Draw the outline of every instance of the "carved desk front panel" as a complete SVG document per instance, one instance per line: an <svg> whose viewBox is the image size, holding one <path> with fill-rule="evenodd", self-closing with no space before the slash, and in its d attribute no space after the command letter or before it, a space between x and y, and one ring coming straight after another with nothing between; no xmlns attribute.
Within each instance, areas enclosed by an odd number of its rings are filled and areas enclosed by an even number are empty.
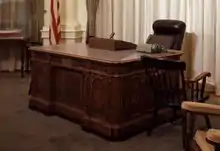
<svg viewBox="0 0 220 151"><path fill-rule="evenodd" d="M64 116L79 123L83 129L96 132L111 139L118 139L139 131L147 126L150 113L152 109L151 96L150 90L145 83L145 76L144 71L139 59L130 59L127 53L129 60L123 59L126 61L106 61L102 58L104 54L101 55L99 59L93 57L92 59L80 56L66 55L58 53L45 51L43 48L38 48L37 52L35 49L31 51L32 83L31 81L30 103L29 101L30 108L39 110L49 115L55 114ZM104 50L95 50L99 52ZM132 50L130 53L134 53Z"/></svg>

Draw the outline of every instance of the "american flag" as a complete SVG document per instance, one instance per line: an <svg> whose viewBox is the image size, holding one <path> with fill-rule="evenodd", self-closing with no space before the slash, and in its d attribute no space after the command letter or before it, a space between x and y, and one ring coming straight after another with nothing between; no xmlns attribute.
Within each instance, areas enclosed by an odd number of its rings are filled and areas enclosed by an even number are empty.
<svg viewBox="0 0 220 151"><path fill-rule="evenodd" d="M59 12L60 6L59 0L50 0L50 9L51 21L49 31L49 37L50 43L51 45L55 45L59 44L61 37L60 22L60 16Z"/></svg>

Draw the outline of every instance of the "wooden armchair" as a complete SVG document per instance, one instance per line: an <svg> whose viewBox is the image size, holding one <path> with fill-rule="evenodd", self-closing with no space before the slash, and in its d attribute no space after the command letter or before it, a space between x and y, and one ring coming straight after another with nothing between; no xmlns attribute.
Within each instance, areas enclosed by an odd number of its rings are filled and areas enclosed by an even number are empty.
<svg viewBox="0 0 220 151"><path fill-rule="evenodd" d="M149 90L151 90L153 106L151 127L150 125L148 129L148 134L150 135L152 131L156 126L168 121L166 119L162 119L158 118L162 112L169 110L169 114L172 116L166 117L171 122L173 122L180 117L181 106L182 100L190 100L198 102L204 102L208 97L204 95L205 90L206 78L210 76L211 74L207 72L200 75L192 79L188 80L185 79L184 72L186 68L186 64L184 62L176 60L169 60L165 59L153 58L145 56L142 56L141 59L143 65L145 69L146 75L146 81L148 86L150 86ZM210 123L208 117L204 117L209 125ZM202 81L202 86L200 86L200 81ZM170 111L171 108L171 113Z"/></svg>
<svg viewBox="0 0 220 151"><path fill-rule="evenodd" d="M192 102L183 102L182 104L183 118L182 132L183 140L183 146L185 150L186 151L220 151L220 130L212 129L211 129L210 125L207 125L207 130L197 130L195 129L196 115L208 116L209 115L220 116L220 106L218 105L213 105L204 103Z"/></svg>

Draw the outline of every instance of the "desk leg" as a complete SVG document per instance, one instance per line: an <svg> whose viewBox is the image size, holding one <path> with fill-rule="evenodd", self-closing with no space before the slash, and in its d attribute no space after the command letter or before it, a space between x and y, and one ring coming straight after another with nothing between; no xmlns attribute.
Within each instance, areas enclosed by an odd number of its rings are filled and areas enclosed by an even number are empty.
<svg viewBox="0 0 220 151"><path fill-rule="evenodd" d="M10 46L9 49L9 70L8 68L9 72L14 72L15 70L16 61L14 49L16 49L12 46Z"/></svg>
<svg viewBox="0 0 220 151"><path fill-rule="evenodd" d="M30 55L29 48L30 47L26 46L25 51L25 64L26 72L29 73L30 69Z"/></svg>
<svg viewBox="0 0 220 151"><path fill-rule="evenodd" d="M25 44L22 43L21 52L21 76L23 79L24 75L24 54L25 48L26 50Z"/></svg>

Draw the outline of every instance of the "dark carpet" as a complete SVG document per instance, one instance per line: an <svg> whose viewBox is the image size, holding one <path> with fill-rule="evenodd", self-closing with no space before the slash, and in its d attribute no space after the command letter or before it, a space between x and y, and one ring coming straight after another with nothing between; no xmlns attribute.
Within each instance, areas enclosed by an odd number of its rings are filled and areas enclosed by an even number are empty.
<svg viewBox="0 0 220 151"><path fill-rule="evenodd" d="M101 138L93 134L84 132L79 126L64 119L55 116L49 117L45 116L42 114L28 109L28 88L30 79L26 77L22 79L18 73L1 73L0 80L0 99L1 103L0 108L0 151L71 151L178 151L182 150L181 145L181 126L175 125L167 124L158 128L153 132L152 136L148 137L145 132L122 142L111 142Z"/></svg>

